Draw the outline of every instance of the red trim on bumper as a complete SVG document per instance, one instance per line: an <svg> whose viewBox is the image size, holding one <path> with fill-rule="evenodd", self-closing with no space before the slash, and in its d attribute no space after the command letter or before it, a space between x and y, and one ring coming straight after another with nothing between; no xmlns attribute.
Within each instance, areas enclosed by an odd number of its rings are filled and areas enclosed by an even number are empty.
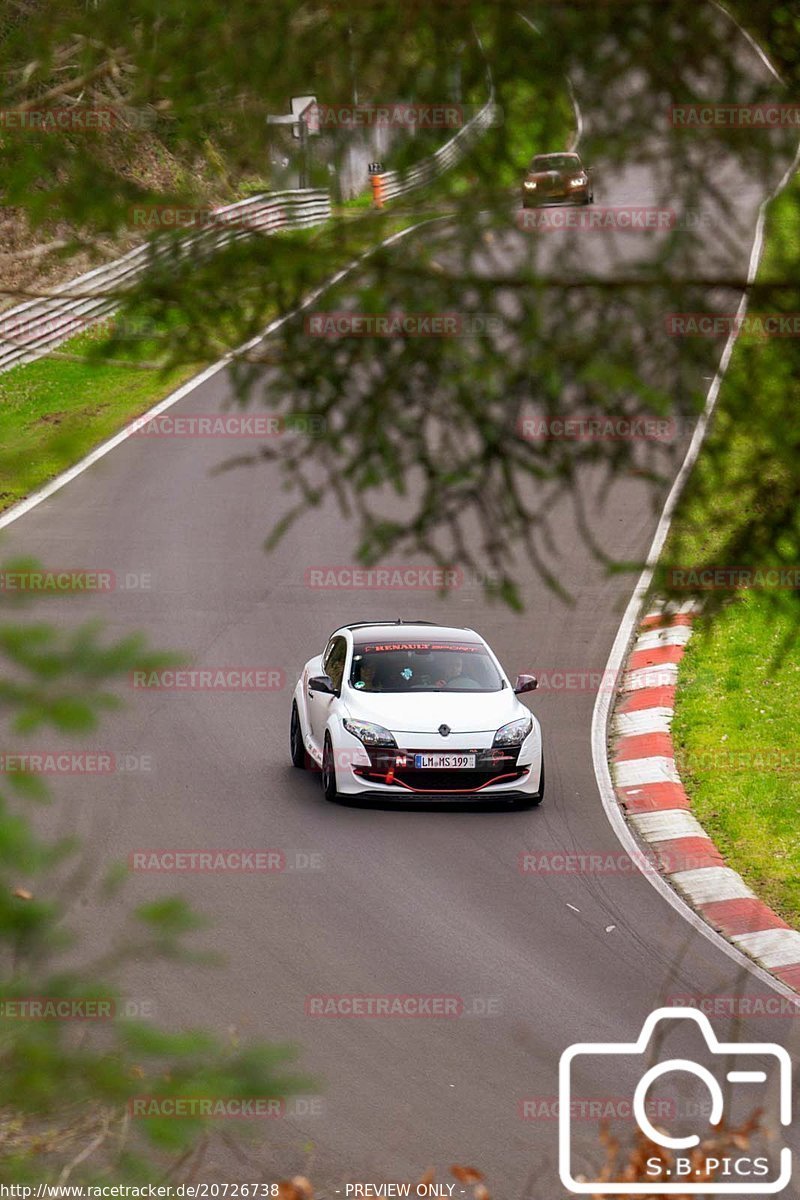
<svg viewBox="0 0 800 1200"><path fill-rule="evenodd" d="M527 767L520 773L516 772L500 775L474 788L456 789L438 789L430 787L414 787L397 779L390 780L388 776L377 776L368 778L361 774L361 769L354 768L358 774L369 782L379 782L383 781L397 787L403 788L413 793L428 795L432 794L441 795L475 794L504 780L521 780L530 771Z"/></svg>

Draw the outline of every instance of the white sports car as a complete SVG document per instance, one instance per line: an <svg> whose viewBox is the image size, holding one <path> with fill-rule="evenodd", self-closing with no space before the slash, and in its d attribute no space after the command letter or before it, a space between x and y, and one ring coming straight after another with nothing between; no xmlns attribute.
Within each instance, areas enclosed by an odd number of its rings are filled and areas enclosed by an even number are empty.
<svg viewBox="0 0 800 1200"><path fill-rule="evenodd" d="M487 643L472 629L443 627L429 622L364 622L341 627L332 634L322 655L308 660L295 689L291 717L291 755L294 766L321 768L325 798L368 797L373 799L489 801L512 807L531 807L540 803L544 792L544 768L540 725L516 696L537 687L536 677L521 674L513 687Z"/></svg>

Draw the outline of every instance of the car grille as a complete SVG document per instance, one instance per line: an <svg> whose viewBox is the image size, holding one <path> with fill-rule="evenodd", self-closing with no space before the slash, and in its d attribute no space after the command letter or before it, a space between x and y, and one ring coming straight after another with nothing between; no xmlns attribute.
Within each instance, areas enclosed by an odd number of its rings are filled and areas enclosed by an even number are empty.
<svg viewBox="0 0 800 1200"><path fill-rule="evenodd" d="M567 191L565 180L559 175L551 173L547 178L543 186L548 196L565 196Z"/></svg>
<svg viewBox="0 0 800 1200"><path fill-rule="evenodd" d="M369 781L416 792L469 792L488 788L499 782L508 783L525 775L525 768L517 768L519 747L504 750L468 749L459 746L456 753L476 754L476 766L472 769L417 769L412 765L400 766L396 760L404 758L413 765L414 754L433 752L429 749L408 748L397 751L369 748L370 767L357 768L358 773Z"/></svg>

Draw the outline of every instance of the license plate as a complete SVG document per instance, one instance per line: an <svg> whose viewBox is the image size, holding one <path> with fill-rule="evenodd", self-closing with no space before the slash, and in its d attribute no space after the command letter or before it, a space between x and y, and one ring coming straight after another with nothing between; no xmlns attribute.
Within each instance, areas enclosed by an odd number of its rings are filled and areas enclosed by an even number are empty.
<svg viewBox="0 0 800 1200"><path fill-rule="evenodd" d="M436 753L430 754L416 754L414 761L415 769L426 769L435 768L448 769L475 769L476 754Z"/></svg>

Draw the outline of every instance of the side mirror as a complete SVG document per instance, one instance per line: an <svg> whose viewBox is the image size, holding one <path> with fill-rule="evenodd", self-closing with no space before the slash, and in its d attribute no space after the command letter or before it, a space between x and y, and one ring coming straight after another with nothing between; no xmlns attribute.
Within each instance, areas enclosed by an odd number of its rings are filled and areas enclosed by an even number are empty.
<svg viewBox="0 0 800 1200"><path fill-rule="evenodd" d="M308 681L308 685L309 691L313 691L331 695L336 695L336 688L331 678L327 674L311 677Z"/></svg>
<svg viewBox="0 0 800 1200"><path fill-rule="evenodd" d="M513 690L517 695L534 690L538 687L538 681L535 676L528 674L519 674L516 679Z"/></svg>

